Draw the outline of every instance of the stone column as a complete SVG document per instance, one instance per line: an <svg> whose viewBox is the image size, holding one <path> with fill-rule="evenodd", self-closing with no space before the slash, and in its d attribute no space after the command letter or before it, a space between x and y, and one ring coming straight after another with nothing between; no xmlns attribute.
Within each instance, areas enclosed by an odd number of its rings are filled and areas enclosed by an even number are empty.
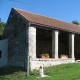
<svg viewBox="0 0 80 80"><path fill-rule="evenodd" d="M52 58L58 59L58 37L59 31L55 30L53 30L52 33Z"/></svg>
<svg viewBox="0 0 80 80"><path fill-rule="evenodd" d="M73 58L74 60L74 38L75 34L69 34L69 58Z"/></svg>
<svg viewBox="0 0 80 80"><path fill-rule="evenodd" d="M28 29L28 55L32 57L30 58L36 58L36 27L29 26Z"/></svg>

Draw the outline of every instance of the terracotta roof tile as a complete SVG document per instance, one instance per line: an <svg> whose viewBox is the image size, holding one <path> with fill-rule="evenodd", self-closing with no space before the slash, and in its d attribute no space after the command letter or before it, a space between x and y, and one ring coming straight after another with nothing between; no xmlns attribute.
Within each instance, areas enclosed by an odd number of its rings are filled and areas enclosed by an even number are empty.
<svg viewBox="0 0 80 80"><path fill-rule="evenodd" d="M55 27L61 29L62 29L73 32L80 33L80 26L73 24L65 22L51 18L40 15L39 15L32 13L21 10L13 8L15 9L13 10L15 10L26 19L31 22L44 25L47 26L49 26L54 28Z"/></svg>

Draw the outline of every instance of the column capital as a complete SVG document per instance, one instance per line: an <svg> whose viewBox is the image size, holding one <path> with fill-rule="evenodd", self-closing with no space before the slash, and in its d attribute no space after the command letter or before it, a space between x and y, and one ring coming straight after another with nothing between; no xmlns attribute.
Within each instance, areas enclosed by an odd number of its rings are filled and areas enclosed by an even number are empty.
<svg viewBox="0 0 80 80"><path fill-rule="evenodd" d="M52 30L58 32L60 31L58 30Z"/></svg>
<svg viewBox="0 0 80 80"><path fill-rule="evenodd" d="M51 32L55 32L59 34L59 30L54 30Z"/></svg>
<svg viewBox="0 0 80 80"><path fill-rule="evenodd" d="M75 36L75 34L73 33L69 33L69 35L71 35Z"/></svg>

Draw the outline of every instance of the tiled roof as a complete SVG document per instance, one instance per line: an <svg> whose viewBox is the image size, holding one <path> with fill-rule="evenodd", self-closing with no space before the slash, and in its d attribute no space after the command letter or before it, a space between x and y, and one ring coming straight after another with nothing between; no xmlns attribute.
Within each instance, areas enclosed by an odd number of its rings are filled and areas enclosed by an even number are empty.
<svg viewBox="0 0 80 80"><path fill-rule="evenodd" d="M51 18L45 16L39 15L32 13L21 10L13 8L15 10L22 16L29 21L33 23L44 25L49 27L61 29L66 30L72 32L80 33L80 26L73 24L65 22Z"/></svg>

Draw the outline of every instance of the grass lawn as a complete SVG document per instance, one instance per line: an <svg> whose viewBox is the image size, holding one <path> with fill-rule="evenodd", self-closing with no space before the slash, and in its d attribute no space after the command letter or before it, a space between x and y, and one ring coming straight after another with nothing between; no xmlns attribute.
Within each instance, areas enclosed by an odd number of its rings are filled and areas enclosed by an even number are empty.
<svg viewBox="0 0 80 80"><path fill-rule="evenodd" d="M0 80L80 80L80 63L75 63L71 64L65 64L49 67L44 69L45 74L49 76L50 77L40 78L35 78L39 75L39 71L34 70L34 71L31 72L29 77L26 77L26 72L23 68L19 67L8 67L0 68Z"/></svg>

